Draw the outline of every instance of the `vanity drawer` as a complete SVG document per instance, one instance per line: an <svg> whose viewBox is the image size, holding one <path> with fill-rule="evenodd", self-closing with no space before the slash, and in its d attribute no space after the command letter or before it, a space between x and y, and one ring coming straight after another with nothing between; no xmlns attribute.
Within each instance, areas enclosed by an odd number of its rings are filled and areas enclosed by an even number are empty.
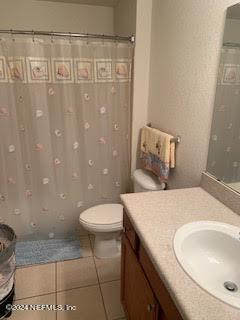
<svg viewBox="0 0 240 320"><path fill-rule="evenodd" d="M123 231L125 235L128 239L131 245L133 250L136 252L138 248L139 244L139 239L125 211L124 209L123 211Z"/></svg>
<svg viewBox="0 0 240 320"><path fill-rule="evenodd" d="M143 246L140 243L138 253L139 261L151 285L152 289L158 300L161 308L163 311L165 315L162 319L175 320L182 320L182 318L180 314L170 296L170 295L165 287L158 274L153 264L147 254Z"/></svg>

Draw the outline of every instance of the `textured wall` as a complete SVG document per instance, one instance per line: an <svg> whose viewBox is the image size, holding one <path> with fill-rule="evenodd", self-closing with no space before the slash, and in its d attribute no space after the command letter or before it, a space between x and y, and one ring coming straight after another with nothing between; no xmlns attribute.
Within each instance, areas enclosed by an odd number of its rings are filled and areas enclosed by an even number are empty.
<svg viewBox="0 0 240 320"><path fill-rule="evenodd" d="M113 34L114 25L113 20L113 8L98 6L91 6L68 3L51 2L31 0L6 0L8 1L0 0L0 29L28 29L43 30L50 31L48 30L71 32L105 33L109 34Z"/></svg>
<svg viewBox="0 0 240 320"><path fill-rule="evenodd" d="M225 12L227 7L238 2L231 0L212 1L206 0L197 1L193 0L153 0L152 35L149 102L148 119L155 126L176 135L181 135L182 141L177 150L177 166L169 182L170 188L191 187L199 185L202 171L206 168L207 155L216 84L217 72L225 18Z"/></svg>
<svg viewBox="0 0 240 320"><path fill-rule="evenodd" d="M115 34L123 36L128 36L136 33L136 10L137 0L120 0L114 9L114 28Z"/></svg>
<svg viewBox="0 0 240 320"><path fill-rule="evenodd" d="M136 26L136 36L135 51L134 68L133 91L133 99L132 122L132 171L136 168L139 157L138 155L139 149L138 145L139 141L140 128L146 124L147 119L147 115L149 88L149 80L150 58L151 37L152 5L152 0L138 0L137 3Z"/></svg>

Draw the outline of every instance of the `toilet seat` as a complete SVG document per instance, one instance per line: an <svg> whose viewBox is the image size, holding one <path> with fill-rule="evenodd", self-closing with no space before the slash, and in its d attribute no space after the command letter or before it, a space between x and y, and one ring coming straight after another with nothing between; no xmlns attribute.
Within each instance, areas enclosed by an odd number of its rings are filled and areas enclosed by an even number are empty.
<svg viewBox="0 0 240 320"><path fill-rule="evenodd" d="M81 222L84 227L90 231L99 231L106 232L117 231L122 229L123 212L123 206L120 204L104 204L102 205L98 205L90 208L82 212L79 217L79 221Z"/></svg>

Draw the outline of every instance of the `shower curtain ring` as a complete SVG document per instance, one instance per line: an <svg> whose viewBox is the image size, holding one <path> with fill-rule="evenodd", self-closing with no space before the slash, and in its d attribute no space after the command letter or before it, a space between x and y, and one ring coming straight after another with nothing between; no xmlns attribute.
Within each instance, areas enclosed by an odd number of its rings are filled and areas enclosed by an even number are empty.
<svg viewBox="0 0 240 320"><path fill-rule="evenodd" d="M105 39L104 34L102 34L102 45L106 44L105 43L104 41Z"/></svg>
<svg viewBox="0 0 240 320"><path fill-rule="evenodd" d="M87 39L86 43L88 46L89 42L89 34L87 32Z"/></svg>
<svg viewBox="0 0 240 320"><path fill-rule="evenodd" d="M32 32L32 41L35 42L35 34L33 29Z"/></svg>
<svg viewBox="0 0 240 320"><path fill-rule="evenodd" d="M72 35L70 31L69 33L69 44L73 43L72 42Z"/></svg>
<svg viewBox="0 0 240 320"><path fill-rule="evenodd" d="M10 32L11 34L11 38L14 43L15 39L13 36L13 30L11 28Z"/></svg>
<svg viewBox="0 0 240 320"><path fill-rule="evenodd" d="M54 42L53 31L51 31L51 40L50 40L52 44Z"/></svg>

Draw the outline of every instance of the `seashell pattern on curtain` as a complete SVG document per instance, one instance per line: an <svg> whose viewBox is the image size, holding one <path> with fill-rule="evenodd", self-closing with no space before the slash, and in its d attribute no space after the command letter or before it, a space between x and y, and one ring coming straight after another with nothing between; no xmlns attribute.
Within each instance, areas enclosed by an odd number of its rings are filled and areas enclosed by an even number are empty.
<svg viewBox="0 0 240 320"><path fill-rule="evenodd" d="M18 37L1 39L0 44L0 221L8 224L13 227L19 237L50 238L73 232L79 225L78 221L80 212L91 206L102 203L119 202L119 194L127 191L129 183L129 161L131 102L131 71L133 51L132 45L127 43L97 42L64 39L58 40L45 37L33 39Z"/></svg>

